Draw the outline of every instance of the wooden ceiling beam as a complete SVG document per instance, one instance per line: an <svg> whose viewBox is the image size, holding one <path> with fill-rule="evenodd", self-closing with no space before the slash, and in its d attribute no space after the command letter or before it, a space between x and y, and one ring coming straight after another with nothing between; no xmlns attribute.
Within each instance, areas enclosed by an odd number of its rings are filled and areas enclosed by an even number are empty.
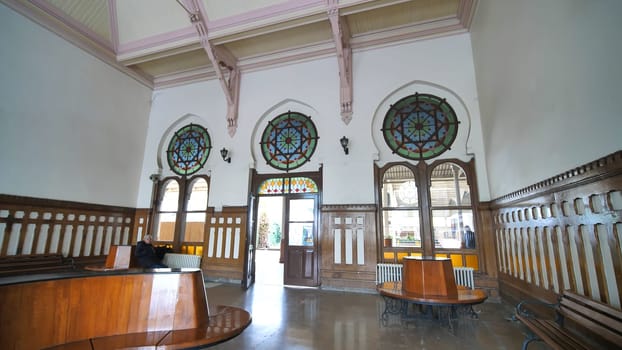
<svg viewBox="0 0 622 350"><path fill-rule="evenodd" d="M191 23L195 28L199 36L201 45L207 54L212 64L214 70L219 80L227 101L227 117L226 115L228 134L232 138L237 130L237 126L239 102L240 78L240 70L238 66L236 57L223 47L216 47L211 44L208 38L208 28L205 11L201 3L197 0L178 0L178 3L188 12Z"/></svg>
<svg viewBox="0 0 622 350"><path fill-rule="evenodd" d="M340 88L340 111L343 122L348 125L351 120L352 116L352 101L353 97L352 78L352 50L350 44L350 31L348 25L339 15L338 0L327 0L328 16L331 26L333 38L336 49L339 68Z"/></svg>

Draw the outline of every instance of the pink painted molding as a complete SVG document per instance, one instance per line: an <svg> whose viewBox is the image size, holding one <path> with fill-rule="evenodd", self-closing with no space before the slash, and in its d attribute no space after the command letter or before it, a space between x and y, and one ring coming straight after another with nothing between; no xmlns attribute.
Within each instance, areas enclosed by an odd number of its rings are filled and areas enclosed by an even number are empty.
<svg viewBox="0 0 622 350"><path fill-rule="evenodd" d="M116 0L108 0L109 18L110 36L111 34L113 49L117 54L119 45L118 24Z"/></svg>
<svg viewBox="0 0 622 350"><path fill-rule="evenodd" d="M56 7L44 0L29 0L29 2L43 10L57 19L80 34L89 39L108 49L112 52L114 52L113 43L109 40L101 36L79 22L68 16Z"/></svg>
<svg viewBox="0 0 622 350"><path fill-rule="evenodd" d="M259 9L254 11L250 11L242 14L211 21L208 21L209 30L215 31L250 23L257 21L265 20L274 17L279 16L317 6L321 6L326 3L326 0L299 0L297 1L288 1L282 4L274 5Z"/></svg>
<svg viewBox="0 0 622 350"><path fill-rule="evenodd" d="M127 43L119 43L117 53L120 56L130 55L135 52L154 48L183 40L192 39L196 39L196 42L199 42L199 38L194 27L190 26L189 27L163 34L157 35Z"/></svg>

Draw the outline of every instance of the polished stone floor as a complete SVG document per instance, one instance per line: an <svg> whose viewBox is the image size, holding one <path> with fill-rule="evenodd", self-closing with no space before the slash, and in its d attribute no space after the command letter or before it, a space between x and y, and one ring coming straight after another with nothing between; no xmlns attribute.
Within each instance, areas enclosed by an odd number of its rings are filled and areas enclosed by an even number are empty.
<svg viewBox="0 0 622 350"><path fill-rule="evenodd" d="M256 285L244 292L238 284L207 283L207 297L210 305L224 304L243 307L252 313L252 323L241 335L228 341L214 346L209 349L342 349L346 350L387 349L520 349L524 339L523 328L519 323L511 320L514 306L504 302L498 303L487 302L474 307L480 319L461 318L453 323L453 330L433 319L419 319L402 323L398 316L392 316L385 325L380 319L384 309L384 300L378 294L344 292L315 289L304 289L282 286L278 271L262 275L258 273ZM533 350L547 349L541 343L532 343L528 349Z"/></svg>

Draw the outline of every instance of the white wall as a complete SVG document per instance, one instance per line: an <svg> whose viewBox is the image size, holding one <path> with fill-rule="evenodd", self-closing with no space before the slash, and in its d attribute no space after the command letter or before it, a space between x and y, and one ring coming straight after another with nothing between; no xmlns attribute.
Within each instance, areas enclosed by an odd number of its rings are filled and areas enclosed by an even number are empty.
<svg viewBox="0 0 622 350"><path fill-rule="evenodd" d="M620 111L622 72L622 41L619 36L622 31L622 0L524 0L480 0L472 29L472 37L489 178L492 198L496 198L616 151L622 149L622 115Z"/></svg>
<svg viewBox="0 0 622 350"><path fill-rule="evenodd" d="M143 157L151 91L118 71L0 4L0 163L0 193L134 207L136 203L140 167Z"/></svg>
<svg viewBox="0 0 622 350"><path fill-rule="evenodd" d="M353 63L354 97L352 121L347 126L342 122L339 110L339 85L337 60L333 57L256 72L242 73L238 128L234 138L228 137L225 120L226 108L224 95L217 81L212 81L161 90L154 93L154 101L151 112L138 201L138 207L149 207L152 187L147 175L160 171L166 176L171 174L162 151L158 152L159 143L165 149L170 139L170 133L193 120L208 128L214 147L202 172L211 174L210 207L246 205L250 168L256 168L259 173L279 173L266 165L259 151L259 138L269 120L289 109L309 114L318 129L319 137L318 148L311 161L295 171L315 171L323 164L324 183L323 204L361 204L374 202L373 164L376 159L380 165L390 161L404 161L390 153L384 142L374 142L372 135L381 133L374 123L383 118L390 98L398 98L417 92L435 92L448 100L456 110L461 121L459 137L451 151L441 156L468 159L475 154L481 199L489 198L474 74L469 34L416 42L399 46L355 52ZM338 140L343 136L347 136L351 141L350 155L344 155ZM223 146L232 151L232 164L224 163L218 153ZM163 169L159 169L158 156L162 159Z"/></svg>

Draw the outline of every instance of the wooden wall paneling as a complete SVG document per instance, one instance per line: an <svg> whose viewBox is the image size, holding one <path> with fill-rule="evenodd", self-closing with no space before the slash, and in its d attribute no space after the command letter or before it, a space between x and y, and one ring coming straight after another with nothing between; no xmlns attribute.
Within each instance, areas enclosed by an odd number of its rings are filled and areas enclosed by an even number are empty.
<svg viewBox="0 0 622 350"><path fill-rule="evenodd" d="M619 291L618 298L622 300L622 239L620 238L622 234L622 223L618 223L607 228L607 240L612 263L612 269L613 271L612 276L608 277L614 280L618 290ZM615 291L608 293L608 301L615 297Z"/></svg>
<svg viewBox="0 0 622 350"><path fill-rule="evenodd" d="M149 225L150 209L146 208L136 209L134 220L134 224L129 242L131 245L135 245L143 236L149 233L148 229Z"/></svg>
<svg viewBox="0 0 622 350"><path fill-rule="evenodd" d="M576 278L574 262L573 264L574 259L572 255L573 254L572 250L570 246L571 242L570 231L569 233L568 227L565 227L560 231L562 236L564 247L563 253L566 258L565 265L568 273L570 285L570 289L578 291L579 289L579 282Z"/></svg>
<svg viewBox="0 0 622 350"><path fill-rule="evenodd" d="M601 248L600 240L598 236L597 225L590 225L587 231L588 237L587 241L590 249L590 253L593 258L594 263L595 275L596 280L594 281L598 290L599 295L597 299L602 300L609 300L607 293L607 289L605 271L604 260L601 251L600 246ZM602 242L603 244L607 244L607 242Z"/></svg>
<svg viewBox="0 0 622 350"><path fill-rule="evenodd" d="M375 289L375 272L377 260L376 209L375 205L357 205L326 205L321 208L321 222L320 247L321 251L320 272L321 285L325 288L340 288Z"/></svg>
<svg viewBox="0 0 622 350"><path fill-rule="evenodd" d="M208 208L206 227L206 236L203 247L202 268L204 274L207 279L212 279L241 280L243 276L244 261L245 255L245 245L247 237L247 207L224 207L221 212L215 212L213 208Z"/></svg>
<svg viewBox="0 0 622 350"><path fill-rule="evenodd" d="M569 225L568 227L570 232L574 239L569 242L574 245L570 248L575 248L576 254L573 258L573 265L578 268L578 272L577 276L580 280L581 286L577 286L577 290L581 292L581 294L586 295L591 295L589 284L589 278L587 270L587 265L593 262L587 260L586 256L583 235L582 225L577 226L573 226Z"/></svg>
<svg viewBox="0 0 622 350"><path fill-rule="evenodd" d="M493 229L496 235L498 272L502 293L514 296L526 296L554 302L558 293L567 289L619 308L622 297L622 249L618 230L622 223L622 204L612 204L622 202L622 150L490 202Z"/></svg>
<svg viewBox="0 0 622 350"><path fill-rule="evenodd" d="M548 236L550 246L550 250L548 256L552 257L550 264L556 265L554 269L558 288L555 292L558 293L565 289L565 275L563 269L565 269L567 265L564 264L564 260L561 258L559 249L560 245L559 237L558 226L554 226L545 231Z"/></svg>
<svg viewBox="0 0 622 350"><path fill-rule="evenodd" d="M497 258L498 254L497 246L499 243L499 237L494 227L494 219L489 202L480 202L480 204L477 211L479 216L479 234L476 236L479 241L480 262L479 266L480 272L485 274L492 278L496 278L500 263Z"/></svg>

